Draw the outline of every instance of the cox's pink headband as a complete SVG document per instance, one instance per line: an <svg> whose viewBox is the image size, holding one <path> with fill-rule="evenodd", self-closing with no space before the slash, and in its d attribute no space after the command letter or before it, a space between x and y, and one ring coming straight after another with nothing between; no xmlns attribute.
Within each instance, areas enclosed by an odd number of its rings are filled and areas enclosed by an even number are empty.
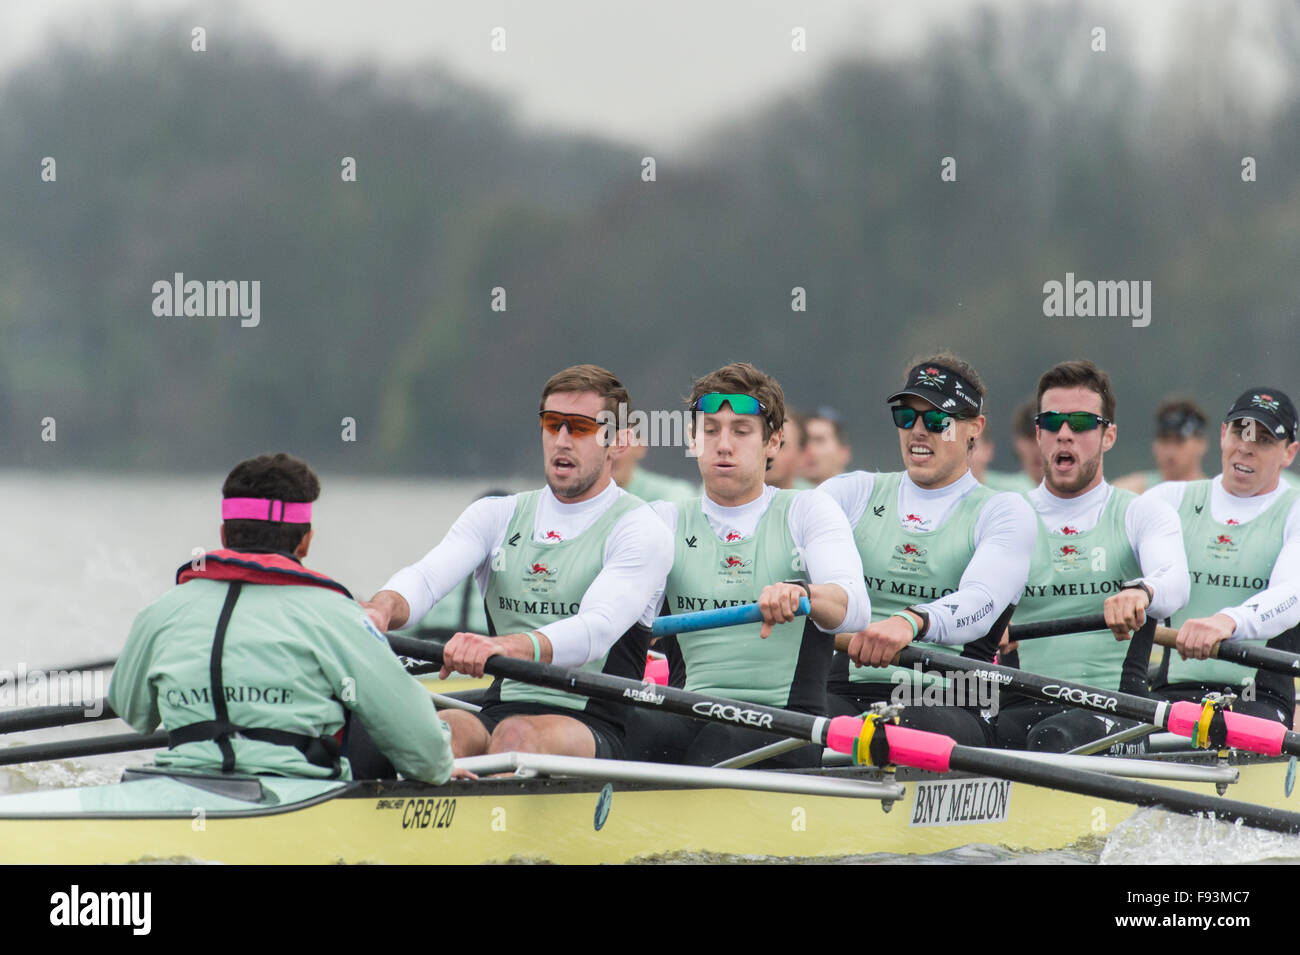
<svg viewBox="0 0 1300 955"><path fill-rule="evenodd" d="M312 503L288 502L263 498L225 498L222 502L222 520L253 520L302 524L310 523Z"/></svg>

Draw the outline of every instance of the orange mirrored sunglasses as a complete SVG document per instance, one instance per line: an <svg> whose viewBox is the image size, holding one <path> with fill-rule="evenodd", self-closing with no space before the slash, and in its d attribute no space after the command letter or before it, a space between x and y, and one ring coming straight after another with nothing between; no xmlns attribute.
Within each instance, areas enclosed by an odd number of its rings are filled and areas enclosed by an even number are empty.
<svg viewBox="0 0 1300 955"><path fill-rule="evenodd" d="M593 435L605 426L597 419L589 416L577 414L568 414L552 411L541 411L539 414L540 424L543 429L554 435L558 435L562 427L567 426L572 437L579 438Z"/></svg>

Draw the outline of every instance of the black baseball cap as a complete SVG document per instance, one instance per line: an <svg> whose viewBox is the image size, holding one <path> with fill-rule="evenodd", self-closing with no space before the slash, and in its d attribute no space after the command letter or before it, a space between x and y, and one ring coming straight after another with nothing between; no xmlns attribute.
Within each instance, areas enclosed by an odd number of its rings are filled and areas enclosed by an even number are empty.
<svg viewBox="0 0 1300 955"><path fill-rule="evenodd" d="M1286 437L1294 441L1300 424L1294 404L1286 394L1275 388L1262 387L1247 390L1238 397L1223 420L1227 423L1247 418L1255 420L1264 425L1275 438Z"/></svg>
<svg viewBox="0 0 1300 955"><path fill-rule="evenodd" d="M1207 422L1203 413L1196 409L1187 405L1178 405L1170 408L1156 418L1156 437L1176 436L1183 438L1199 437L1205 435Z"/></svg>
<svg viewBox="0 0 1300 955"><path fill-rule="evenodd" d="M916 365L909 371L905 388L889 396L887 402L892 403L905 396L915 396L930 402L938 409L957 415L977 415L981 412L982 400L977 389L953 369L937 363Z"/></svg>

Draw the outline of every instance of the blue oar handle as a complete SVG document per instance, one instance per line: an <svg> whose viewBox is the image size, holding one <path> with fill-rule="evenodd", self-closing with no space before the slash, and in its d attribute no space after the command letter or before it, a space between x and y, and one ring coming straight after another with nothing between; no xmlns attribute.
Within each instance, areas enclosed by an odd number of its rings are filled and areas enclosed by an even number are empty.
<svg viewBox="0 0 1300 955"><path fill-rule="evenodd" d="M653 636L663 636L715 628L760 622L763 618L758 604L747 604L708 610L660 617L655 620L652 629ZM801 597L795 615L807 615L811 609L808 597Z"/></svg>

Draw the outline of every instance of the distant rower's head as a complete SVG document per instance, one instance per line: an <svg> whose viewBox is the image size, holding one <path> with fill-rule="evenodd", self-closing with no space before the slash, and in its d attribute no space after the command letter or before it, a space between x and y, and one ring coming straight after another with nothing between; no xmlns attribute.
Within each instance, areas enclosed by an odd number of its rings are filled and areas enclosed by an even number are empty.
<svg viewBox="0 0 1300 955"><path fill-rule="evenodd" d="M851 459L851 449L847 441L840 416L833 408L822 407L807 418L804 456L801 476L815 484L819 484L845 471Z"/></svg>
<svg viewBox="0 0 1300 955"><path fill-rule="evenodd" d="M804 427L805 417L792 409L787 409L782 429L783 435L781 446L768 467L765 478L766 483L775 487L785 489L793 488L802 468L807 441Z"/></svg>
<svg viewBox="0 0 1300 955"><path fill-rule="evenodd" d="M1221 429L1222 479L1225 490L1234 495L1245 497L1268 493L1276 489L1282 469L1292 464L1300 447L1297 443L1297 411L1288 396L1276 388L1261 387L1248 390L1238 397L1225 417Z"/></svg>
<svg viewBox="0 0 1300 955"><path fill-rule="evenodd" d="M952 353L941 352L914 363L907 373L904 388L887 397L893 422L898 430L903 463L912 481L920 487L931 489L945 487L961 478L970 467L970 458L987 422L981 410L987 393L976 370L967 362Z"/></svg>
<svg viewBox="0 0 1300 955"><path fill-rule="evenodd" d="M1018 405L1012 415L1012 428L1013 446L1022 471L1026 475L1037 485L1042 482L1044 474L1043 459L1038 445L1036 420L1038 409L1036 397L1029 397Z"/></svg>
<svg viewBox="0 0 1300 955"><path fill-rule="evenodd" d="M616 457L627 442L627 428L619 429L629 416L630 397L624 385L608 370L592 364L584 364L568 368L552 376L544 386L539 408L546 482L557 498L567 503L576 503L596 496L607 488Z"/></svg>
<svg viewBox="0 0 1300 955"><path fill-rule="evenodd" d="M778 454L784 437L785 409L783 389L775 379L747 363L731 363L695 381L687 404L691 417L691 437L706 492L711 499L726 506L736 506L756 499L761 493L769 464Z"/></svg>
<svg viewBox="0 0 1300 955"><path fill-rule="evenodd" d="M288 453L261 455L241 462L229 473L222 487L223 505L222 542L225 547L265 552L272 551L293 554L300 559L306 556L311 540L310 504L319 497L320 487L317 476L308 464Z"/></svg>
<svg viewBox="0 0 1300 955"><path fill-rule="evenodd" d="M1163 480L1195 480L1203 477L1201 463L1208 447L1207 436L1207 415L1193 399L1182 397L1169 397L1162 401L1155 413L1156 428L1152 448L1152 455Z"/></svg>
<svg viewBox="0 0 1300 955"><path fill-rule="evenodd" d="M1096 487L1103 480L1102 457L1114 444L1118 433L1114 420L1116 404L1109 377L1091 361L1075 360L1057 364L1043 373L1039 380L1037 392L1038 406L1037 435L1047 488L1059 497L1076 497Z"/></svg>

